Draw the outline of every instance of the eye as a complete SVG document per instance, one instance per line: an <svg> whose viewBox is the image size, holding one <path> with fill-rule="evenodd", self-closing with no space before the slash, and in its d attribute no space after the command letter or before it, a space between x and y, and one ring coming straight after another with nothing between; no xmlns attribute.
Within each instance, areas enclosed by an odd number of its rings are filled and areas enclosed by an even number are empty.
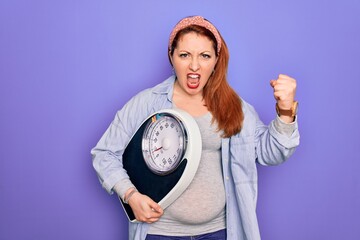
<svg viewBox="0 0 360 240"><path fill-rule="evenodd" d="M188 57L189 54L187 53L181 53L179 54L180 58L184 58Z"/></svg>
<svg viewBox="0 0 360 240"><path fill-rule="evenodd" d="M204 53L200 55L202 56L202 57L206 59L210 59L211 57L211 55Z"/></svg>

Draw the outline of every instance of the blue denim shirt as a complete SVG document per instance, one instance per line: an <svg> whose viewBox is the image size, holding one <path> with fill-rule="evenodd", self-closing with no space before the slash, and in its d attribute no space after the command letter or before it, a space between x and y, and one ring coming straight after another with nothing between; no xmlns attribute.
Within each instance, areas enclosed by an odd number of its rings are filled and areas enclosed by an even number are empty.
<svg viewBox="0 0 360 240"><path fill-rule="evenodd" d="M258 240L260 236L256 214L257 190L257 172L256 163L263 165L276 165L282 163L291 156L299 142L299 134L296 120L292 125L283 124L278 117L267 126L262 123L253 107L243 100L244 123L241 132L229 138L222 139L222 157L223 173L226 195L226 211L227 240ZM122 197L128 188L133 186L122 166L122 154L127 144L143 120L154 112L166 108L172 108L172 99L175 76L171 77L153 88L144 90L135 96L117 113L115 118L98 143L91 151L93 158L93 166L97 173L102 186L111 194L114 188L115 184L120 187L116 192ZM144 240L149 227L148 223L129 223L129 240Z"/></svg>

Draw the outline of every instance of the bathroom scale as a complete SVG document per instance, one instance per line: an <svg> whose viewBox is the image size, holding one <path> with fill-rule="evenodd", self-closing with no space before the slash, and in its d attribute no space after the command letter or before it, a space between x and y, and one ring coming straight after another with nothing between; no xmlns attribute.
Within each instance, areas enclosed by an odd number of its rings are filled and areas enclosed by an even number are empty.
<svg viewBox="0 0 360 240"><path fill-rule="evenodd" d="M163 109L152 114L145 119L140 125L126 147L123 156L123 166L127 173L131 181L140 193L148 196L157 203L164 209L177 199L185 190L191 182L197 170L201 156L202 144L200 131L196 122L191 115L184 111L179 109ZM134 214L130 206L122 201L123 200L119 197L129 221L134 222L136 221Z"/></svg>

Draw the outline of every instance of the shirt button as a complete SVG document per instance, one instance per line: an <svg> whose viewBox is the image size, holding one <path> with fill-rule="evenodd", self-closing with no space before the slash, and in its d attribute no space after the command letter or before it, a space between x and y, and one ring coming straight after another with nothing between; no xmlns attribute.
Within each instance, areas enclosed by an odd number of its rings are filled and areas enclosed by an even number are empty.
<svg viewBox="0 0 360 240"><path fill-rule="evenodd" d="M226 180L229 180L229 178L230 177L226 176Z"/></svg>

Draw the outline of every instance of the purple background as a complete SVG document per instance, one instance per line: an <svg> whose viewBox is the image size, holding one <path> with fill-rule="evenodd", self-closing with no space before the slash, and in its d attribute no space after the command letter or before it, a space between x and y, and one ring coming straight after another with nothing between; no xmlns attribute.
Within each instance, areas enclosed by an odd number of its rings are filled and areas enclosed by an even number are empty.
<svg viewBox="0 0 360 240"><path fill-rule="evenodd" d="M56 1L34 0L30 1L0 0L0 223L0 240L24 239L51 240L63 239L112 240L127 239L127 220L115 196L110 196L101 188L91 164L90 150L97 142L113 118L117 110L134 94L167 78L171 71L167 58L167 39L172 28L181 17L197 14L204 15L216 25L226 40L231 54L229 73L230 83L243 98L254 105L266 124L275 116L272 92L268 82L280 73L288 74L298 79L299 121L301 136L301 145L289 162L277 167L259 167L259 190L258 213L261 232L264 240L360 239L359 217L360 213L359 140L360 38L360 4L357 0L325 1L304 0L300 1L275 0L229 1L120 1L68 0Z"/></svg>

